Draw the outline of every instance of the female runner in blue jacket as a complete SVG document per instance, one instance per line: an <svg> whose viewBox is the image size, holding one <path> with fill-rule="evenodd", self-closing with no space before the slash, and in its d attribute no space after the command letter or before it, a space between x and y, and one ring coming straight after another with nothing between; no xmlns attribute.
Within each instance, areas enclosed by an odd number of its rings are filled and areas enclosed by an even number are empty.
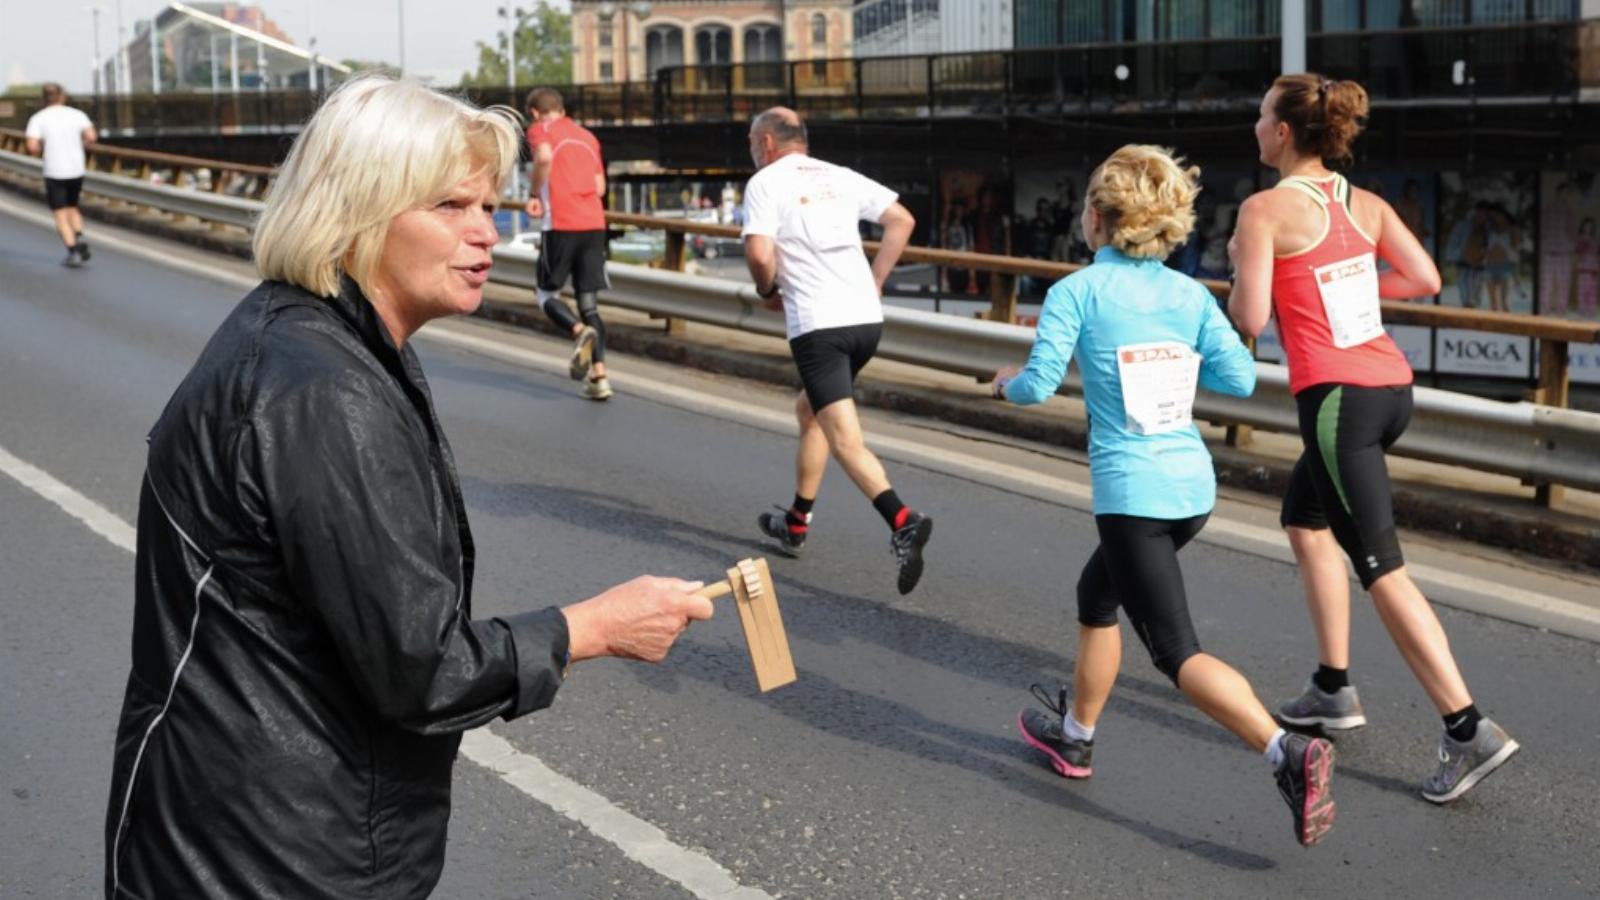
<svg viewBox="0 0 1600 900"><path fill-rule="evenodd" d="M1177 552L1200 532L1214 506L1216 487L1211 458L1190 415L1196 386L1245 397L1255 388L1255 363L1206 287L1162 263L1193 227L1198 168L1184 168L1166 149L1130 144L1113 153L1090 177L1082 229L1095 254L1093 264L1056 283L1047 294L1027 366L996 373L995 395L1022 405L1041 403L1055 393L1071 359L1079 365L1090 423L1090 455L1094 514L1101 541L1078 580L1079 647L1070 709L1063 688L1054 699L1037 684L1034 691L1051 713L1031 708L1020 713L1017 725L1028 743L1045 754L1054 770L1068 778L1089 778L1095 729L1121 662L1117 608L1124 610L1155 664L1198 708L1265 756L1294 817L1295 837L1309 847L1331 828L1335 808L1329 789L1334 751L1327 740L1286 733L1278 727L1239 672L1200 649L1190 617Z"/></svg>

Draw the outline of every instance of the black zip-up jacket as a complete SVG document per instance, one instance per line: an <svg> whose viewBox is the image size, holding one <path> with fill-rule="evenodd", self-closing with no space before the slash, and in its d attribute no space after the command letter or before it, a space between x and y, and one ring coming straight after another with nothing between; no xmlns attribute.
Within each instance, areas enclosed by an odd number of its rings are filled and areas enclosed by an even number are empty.
<svg viewBox="0 0 1600 900"><path fill-rule="evenodd" d="M216 332L153 428L139 507L132 665L118 728L106 830L108 898L408 898L428 895L443 865L453 765L462 730L546 707L559 687L569 643L564 616L557 608L477 622L470 617L473 546L453 461L416 356L396 346L372 306L348 278L339 297L323 299L285 283L265 282L245 297Z"/></svg>

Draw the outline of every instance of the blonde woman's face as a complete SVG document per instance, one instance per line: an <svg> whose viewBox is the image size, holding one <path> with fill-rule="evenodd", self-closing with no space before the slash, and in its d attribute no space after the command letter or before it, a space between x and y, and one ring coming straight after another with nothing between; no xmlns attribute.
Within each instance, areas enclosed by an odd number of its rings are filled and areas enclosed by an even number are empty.
<svg viewBox="0 0 1600 900"><path fill-rule="evenodd" d="M377 296L405 319L412 331L431 319L473 312L480 305L498 235L492 218L498 200L488 171L480 171L457 184L445 197L430 206L401 213L392 220L374 278Z"/></svg>

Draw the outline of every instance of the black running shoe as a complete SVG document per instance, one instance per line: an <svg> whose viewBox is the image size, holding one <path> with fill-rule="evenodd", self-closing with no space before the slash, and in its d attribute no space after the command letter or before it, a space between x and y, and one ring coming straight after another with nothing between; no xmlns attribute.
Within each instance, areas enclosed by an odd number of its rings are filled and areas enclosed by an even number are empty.
<svg viewBox="0 0 1600 900"><path fill-rule="evenodd" d="M1033 708L1026 709L1019 713L1017 724L1020 732L1027 743L1047 756L1052 769L1062 776L1071 779L1086 779L1092 775L1093 740L1078 741L1065 738L1062 725L1066 708L1066 690L1060 688L1057 700L1053 702L1041 686L1036 684L1031 686L1031 690L1049 712Z"/></svg>
<svg viewBox="0 0 1600 900"><path fill-rule="evenodd" d="M75 246L78 252L81 261L85 262L89 261L91 257L90 244L79 235Z"/></svg>
<svg viewBox="0 0 1600 900"><path fill-rule="evenodd" d="M806 528L795 531L788 522L788 510L776 505L777 513L765 512L758 517L758 526L764 535L776 541L782 552L791 557L798 557L803 549L806 538ZM807 527L812 518L809 512L806 516Z"/></svg>
<svg viewBox="0 0 1600 900"><path fill-rule="evenodd" d="M911 511L908 516L906 524L892 533L891 546L898 568L898 590L901 595L909 594L916 586L922 574L923 568L922 549L931 537L932 521L930 517Z"/></svg>
<svg viewBox="0 0 1600 900"><path fill-rule="evenodd" d="M1274 774L1280 793L1293 814L1296 840L1303 846L1309 847L1318 842L1332 827L1335 816L1335 804L1331 795L1330 785L1334 764L1334 747L1328 740L1287 731L1281 740L1284 759Z"/></svg>
<svg viewBox="0 0 1600 900"><path fill-rule="evenodd" d="M77 268L83 266L83 259L79 254L77 248L73 247L68 249L66 256L62 264L67 267L72 268Z"/></svg>

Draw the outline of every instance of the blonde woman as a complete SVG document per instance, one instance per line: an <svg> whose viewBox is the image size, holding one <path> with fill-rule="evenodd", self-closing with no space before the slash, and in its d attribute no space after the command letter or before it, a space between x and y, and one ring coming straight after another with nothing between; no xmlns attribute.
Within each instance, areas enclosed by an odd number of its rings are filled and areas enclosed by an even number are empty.
<svg viewBox="0 0 1600 900"><path fill-rule="evenodd" d="M481 110L413 83L366 77L341 87L309 121L282 168L255 234L255 259L263 280L220 326L152 429L139 512L132 667L117 733L106 835L107 897L424 898L442 871L454 760L463 730L549 706L570 663L602 654L660 660L689 621L712 614L694 582L642 577L583 602L493 619L472 619L473 544L452 457L409 337L431 319L472 311L479 304L496 237L491 215L519 151L514 113Z"/></svg>
<svg viewBox="0 0 1600 900"><path fill-rule="evenodd" d="M1256 384L1254 361L1205 287L1162 263L1193 229L1199 169L1184 166L1163 148L1130 144L1113 153L1091 176L1081 223L1095 261L1054 285L1046 297L1029 360L1022 370L1001 370L994 381L996 395L1019 404L1040 403L1054 395L1072 359L1079 363L1091 425L1090 456L1095 520L1102 542L1089 559L1077 585L1079 645L1070 707L1064 687L1053 698L1037 684L1032 689L1050 712L1027 709L1018 716L1019 731L1067 778L1089 778L1097 723L1110 695L1122 658L1117 608L1124 610L1156 666L1202 711L1264 756L1293 815L1295 838L1311 846L1330 829L1336 810L1329 790L1334 752L1327 740L1286 733L1278 727L1241 674L1200 647L1192 625L1177 553L1201 531L1216 501L1212 460L1190 415L1196 386L1246 397Z"/></svg>

